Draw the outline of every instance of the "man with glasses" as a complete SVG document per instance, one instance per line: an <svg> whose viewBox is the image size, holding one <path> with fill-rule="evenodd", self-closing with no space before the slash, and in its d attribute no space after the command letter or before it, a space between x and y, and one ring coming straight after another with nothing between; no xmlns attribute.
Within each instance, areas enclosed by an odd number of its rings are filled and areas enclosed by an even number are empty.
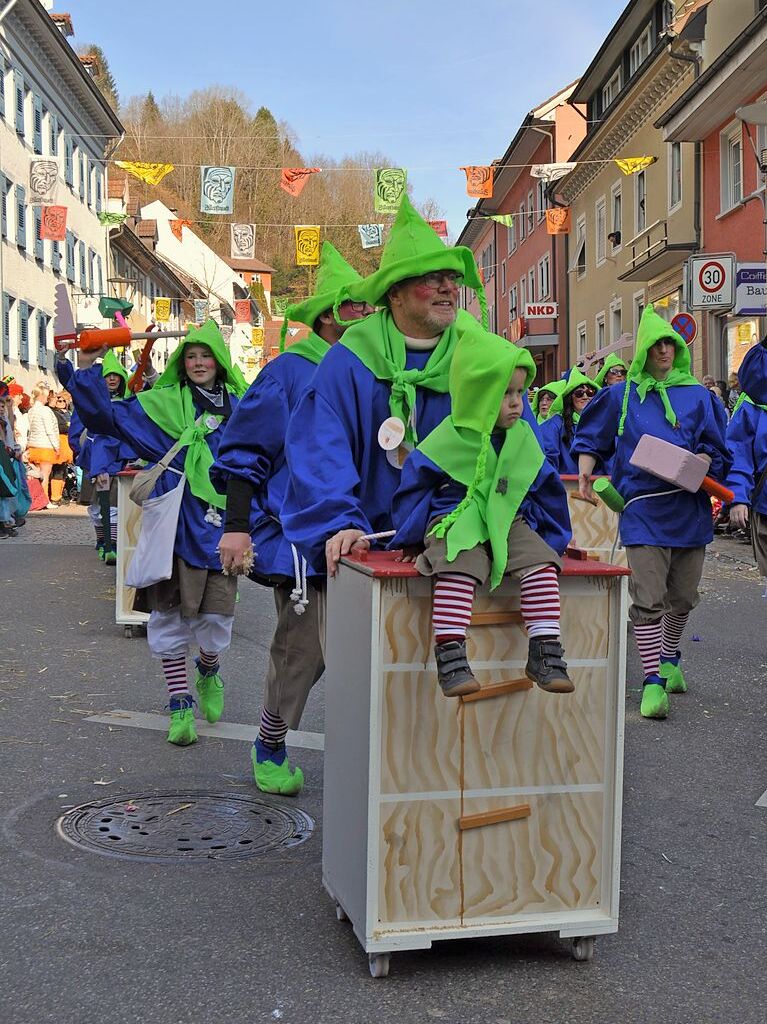
<svg viewBox="0 0 767 1024"><path fill-rule="evenodd" d="M325 559L328 573L334 576L341 556L370 547L365 535L392 530L391 500L399 482L402 463L408 452L449 414L448 374L457 337L456 318L471 315L458 309L459 291L464 285L476 291L486 325L486 300L472 251L465 247L447 247L404 196L382 255L380 269L364 281L341 290L335 304L338 319L344 300L365 301L382 309L350 328L325 361L298 405L288 429L287 447L290 481L282 514L286 535L314 565Z"/></svg>
<svg viewBox="0 0 767 1024"><path fill-rule="evenodd" d="M222 566L226 572L249 574L256 582L272 587L278 619L271 645L259 732L251 754L256 785L263 791L290 795L299 791L304 779L300 768L291 770L284 743L288 728L297 729L311 688L324 672L322 642L325 575L322 560L311 565L303 562L283 534L279 519L287 481L284 445L289 417L323 358L347 330L336 322L332 306L339 289L362 279L329 242L324 242L314 296L287 308L282 331L282 354L266 364L227 423L211 475L218 490L227 492L224 532L219 548ZM310 327L309 337L284 349L289 319ZM374 308L363 301L342 306L343 316L350 321L371 314Z"/></svg>

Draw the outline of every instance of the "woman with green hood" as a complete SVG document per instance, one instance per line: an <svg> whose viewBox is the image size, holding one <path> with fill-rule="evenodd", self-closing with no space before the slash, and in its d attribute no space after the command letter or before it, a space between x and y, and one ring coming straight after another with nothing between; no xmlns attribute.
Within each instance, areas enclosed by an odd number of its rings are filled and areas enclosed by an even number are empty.
<svg viewBox="0 0 767 1024"><path fill-rule="evenodd" d="M529 353L475 324L460 331L449 375L451 412L405 460L401 484L394 497L392 514L397 533L390 547L424 549L415 562L420 574L434 577L433 622L438 679L445 696L460 696L480 689L466 657L466 638L476 586L489 581L493 590L507 574L520 581L521 611L529 637L528 677L549 693L572 692L560 640L560 605L558 576L562 555L571 537L567 498L559 476L544 456L525 393L537 370Z"/></svg>
<svg viewBox="0 0 767 1024"><path fill-rule="evenodd" d="M543 447L548 459L561 475L577 475L578 470L577 462L569 452L581 414L597 392L599 386L577 368L573 367L550 407L547 416L540 429Z"/></svg>
<svg viewBox="0 0 767 1024"><path fill-rule="evenodd" d="M561 379L542 385L534 394L531 403L531 408L533 413L536 417L537 422L540 424L547 419L551 406L566 385L566 381Z"/></svg>
<svg viewBox="0 0 767 1024"><path fill-rule="evenodd" d="M699 603L698 585L701 577L706 545L714 539L710 499L701 491L694 494L674 486L629 462L641 437L648 434L705 457L710 463L709 474L721 482L726 476L731 460L725 443L726 409L690 373L690 354L680 335L648 305L644 310L637 335L636 350L625 385L603 388L581 417L572 450L579 460L579 491L585 499L595 501L590 480L596 460L613 457L612 482L626 504L620 518L620 533L632 574L629 585L632 603L629 611L643 668L644 683L640 714L647 718L665 718L669 710L668 693L683 693L688 687L681 669L679 644L691 610Z"/></svg>
<svg viewBox="0 0 767 1024"><path fill-rule="evenodd" d="M167 740L181 746L196 742L193 702L189 689L186 664L187 648L193 642L198 649L196 684L202 715L210 722L218 721L223 711L223 683L219 670L219 655L230 646L237 578L223 575L218 551L225 497L214 489L209 474L218 450L222 429L247 387L243 376L233 364L218 326L210 320L201 327L190 331L175 351L154 387L122 402L112 402L99 368L91 365L100 353L80 353L80 369L76 371L66 360L59 364L59 378L66 382L85 427L130 444L140 458L156 465L179 440L182 446L155 484L151 497L161 496L180 485L184 487L174 544L172 577L138 592L135 606L149 612L148 641L152 656L161 660L169 695L170 726Z"/></svg>
<svg viewBox="0 0 767 1024"><path fill-rule="evenodd" d="M602 367L594 379L594 383L599 387L608 387L626 380L628 368L626 364L617 354L613 352L607 356Z"/></svg>

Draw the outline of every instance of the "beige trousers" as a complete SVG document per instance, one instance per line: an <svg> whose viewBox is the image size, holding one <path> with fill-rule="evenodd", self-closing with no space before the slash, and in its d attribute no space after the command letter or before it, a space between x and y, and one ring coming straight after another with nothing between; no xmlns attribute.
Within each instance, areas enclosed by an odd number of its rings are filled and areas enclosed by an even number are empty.
<svg viewBox="0 0 767 1024"><path fill-rule="evenodd" d="M629 611L630 620L637 625L647 625L657 622L667 613L681 615L689 613L699 602L698 586L701 578L705 555L705 547L686 548L643 546L626 546L627 559L632 575L629 580L629 591L632 602Z"/></svg>
<svg viewBox="0 0 767 1024"><path fill-rule="evenodd" d="M325 612L326 590L309 587L308 604L303 615L296 615L290 596L294 585L293 580L275 585L273 592L277 614L277 623L271 646L264 693L264 706L272 713L281 717L291 729L297 729L311 689L324 672Z"/></svg>

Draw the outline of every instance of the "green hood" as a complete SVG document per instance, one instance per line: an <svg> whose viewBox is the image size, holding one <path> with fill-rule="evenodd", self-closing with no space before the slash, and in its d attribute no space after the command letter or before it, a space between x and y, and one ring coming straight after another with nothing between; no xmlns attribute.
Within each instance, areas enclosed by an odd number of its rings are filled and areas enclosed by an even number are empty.
<svg viewBox="0 0 767 1024"><path fill-rule="evenodd" d="M493 432L505 392L516 368L525 369L527 388L535 377L536 365L528 350L517 346L500 337L485 330L475 321L461 321L458 327L458 337L449 372L449 389L451 397L451 418L455 426L466 428L485 434Z"/></svg>
<svg viewBox="0 0 767 1024"><path fill-rule="evenodd" d="M566 380L563 382L563 386L557 395L549 410L548 418L563 414L565 397L582 385L586 384L599 390L600 386L596 381L591 379L574 366L572 367Z"/></svg>
<svg viewBox="0 0 767 1024"><path fill-rule="evenodd" d="M328 310L332 309L336 295L343 288L363 281L362 277L340 254L330 242L324 241L322 245L319 267L318 268L314 295L300 302L286 307L281 334L280 351L284 350L289 320L302 323L312 329L318 316Z"/></svg>
<svg viewBox="0 0 767 1024"><path fill-rule="evenodd" d="M110 374L117 374L127 384L129 377L129 373L120 362L111 348L105 354L102 361L102 376L105 377Z"/></svg>
<svg viewBox="0 0 767 1024"><path fill-rule="evenodd" d="M673 426L677 425L678 420L667 393L669 387L699 385L698 381L691 373L691 360L689 351L681 337L672 326L655 312L653 305L649 304L643 312L636 338L636 352L628 370L628 378L625 386L618 435L623 434L629 399L631 381L635 383L640 402L643 403L651 391L657 392L663 406L666 420ZM673 342L675 347L675 355L672 368L664 380L656 380L646 369L646 362L649 350L653 344L666 337Z"/></svg>
<svg viewBox="0 0 767 1024"><path fill-rule="evenodd" d="M141 392L139 397L152 394L165 386L181 383L183 375L183 352L188 345L201 344L209 347L216 361L225 372L225 382L229 390L240 396L247 390L247 384L239 368L232 364L230 353L218 326L213 320L209 320L200 327L191 329L172 354L165 369L150 392Z"/></svg>
<svg viewBox="0 0 767 1024"><path fill-rule="evenodd" d="M467 487L466 496L454 510L437 524L431 532L446 539L448 560L453 561L460 552L489 541L493 556L491 587L496 588L503 577L508 559L508 537L511 526L521 504L544 463L544 453L529 422L521 418L507 430L499 454L490 441L505 392L515 368L525 369L527 387L534 378L536 367L528 351L486 331L476 322L460 329L450 371L451 413L417 448L453 479Z"/></svg>
<svg viewBox="0 0 767 1024"><path fill-rule="evenodd" d="M594 379L594 383L600 387L605 386L605 382L606 376L610 369L617 366L621 366L628 372L628 367L625 361L614 352L608 355L601 369Z"/></svg>
<svg viewBox="0 0 767 1024"><path fill-rule="evenodd" d="M566 385L566 380L559 379L548 383L539 388L535 393L532 400L531 405L532 410L537 419L541 422L539 410L540 398L543 392L549 392L555 399Z"/></svg>
<svg viewBox="0 0 767 1024"><path fill-rule="evenodd" d="M336 297L334 312L339 321L338 306L347 299L378 306L386 303L387 294L391 286L405 279L440 270L451 270L463 275L466 287L475 290L481 309L483 326L487 326L487 302L474 255L468 247L448 247L425 220L414 209L407 196L403 195L391 232L383 250L379 270L363 280L342 288Z"/></svg>

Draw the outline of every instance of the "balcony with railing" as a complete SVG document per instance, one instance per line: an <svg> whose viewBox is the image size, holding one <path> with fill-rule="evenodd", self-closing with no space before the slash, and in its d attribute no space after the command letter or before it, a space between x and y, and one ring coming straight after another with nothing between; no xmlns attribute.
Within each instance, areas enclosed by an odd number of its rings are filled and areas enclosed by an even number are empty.
<svg viewBox="0 0 767 1024"><path fill-rule="evenodd" d="M643 229L633 238L624 244L624 251L627 255L628 268L618 279L627 282L645 282L656 278L672 270L683 262L699 248L695 241L670 241L668 233L668 220L657 220Z"/></svg>

